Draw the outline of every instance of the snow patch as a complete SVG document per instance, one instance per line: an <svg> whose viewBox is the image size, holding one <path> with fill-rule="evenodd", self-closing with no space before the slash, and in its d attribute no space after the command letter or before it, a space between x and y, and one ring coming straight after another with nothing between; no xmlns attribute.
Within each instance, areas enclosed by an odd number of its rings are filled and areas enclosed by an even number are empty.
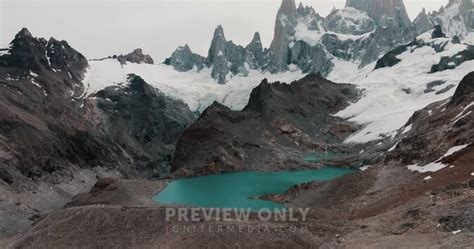
<svg viewBox="0 0 474 249"><path fill-rule="evenodd" d="M206 68L199 72L195 71L182 73L174 70L171 66L163 65L139 64L131 63L121 66L119 62L115 60L105 60L101 61L89 61L90 67L85 76L83 82L88 88L85 97L108 86L118 85L120 83L126 82L127 75L133 73L142 77L145 81L170 97L184 101L192 110L202 111L215 101L219 102L234 110L241 110L247 105L252 89L258 86L265 77L271 82L277 81L286 82L291 82L299 79L305 76L300 70L278 74L263 73L250 69L247 77L238 75L229 79L225 85L218 84L211 77L211 69Z"/></svg>
<svg viewBox="0 0 474 249"><path fill-rule="evenodd" d="M358 169L361 171L365 171L369 169L370 167L370 165L365 165L367 166L363 166Z"/></svg>
<svg viewBox="0 0 474 249"><path fill-rule="evenodd" d="M470 145L468 144L466 145L455 146L451 148L450 148L446 154L434 162L428 164L424 166L412 165L408 165L407 168L412 171L416 171L420 173L432 172L436 172L448 166L440 162L444 158L454 154L455 153L465 148Z"/></svg>
<svg viewBox="0 0 474 249"><path fill-rule="evenodd" d="M441 163L433 162L424 166L412 165L407 166L408 169L415 172L415 171L421 173L432 172L436 172L448 166Z"/></svg>
<svg viewBox="0 0 474 249"><path fill-rule="evenodd" d="M402 134L404 134L410 131L411 130L413 125L411 124L405 127L404 128L402 132Z"/></svg>
<svg viewBox="0 0 474 249"><path fill-rule="evenodd" d="M455 235L456 235L462 232L462 230L456 230L458 231L453 231L452 234Z"/></svg>
<svg viewBox="0 0 474 249"><path fill-rule="evenodd" d="M35 73L30 70L29 74L34 77L39 77L39 75Z"/></svg>

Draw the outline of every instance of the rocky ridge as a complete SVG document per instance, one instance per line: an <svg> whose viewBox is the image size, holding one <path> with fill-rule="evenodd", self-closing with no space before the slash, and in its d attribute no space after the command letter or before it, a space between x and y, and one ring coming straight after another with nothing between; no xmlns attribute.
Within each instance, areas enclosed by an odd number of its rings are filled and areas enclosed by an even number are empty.
<svg viewBox="0 0 474 249"><path fill-rule="evenodd" d="M301 4L297 7L294 0L283 0L276 17L274 35L271 44L267 50L262 46L258 32L247 47L240 46L226 40L222 26L216 27L209 52L206 58L193 53L188 46L180 47L164 62L179 71L188 71L194 68L199 71L205 68L212 68L212 76L218 83L223 84L234 75L247 75L249 70L254 70L273 73L284 72L295 66L305 73L320 73L324 76L328 75L333 69L333 60L338 59L355 62L362 67L369 64L378 59L379 55L392 49L401 44L409 42L417 35L432 28L422 16L412 25L402 0L378 1L347 1L346 7L340 10L334 10L325 18L321 17L312 7L306 7Z"/></svg>
<svg viewBox="0 0 474 249"><path fill-rule="evenodd" d="M208 172L228 172L250 170L263 171L301 167L312 167L304 162L302 151L321 151L328 147L334 150L349 153L349 148L330 145L340 141L357 127L352 124L330 115L347 106L348 102L357 98L358 93L353 86L346 84L335 84L325 79L321 75L311 74L300 80L289 84L276 82L271 84L265 80L253 90L248 105L241 111L232 111L228 108L216 102L205 110L197 121L186 130L178 141L173 163L173 171L194 171L199 174Z"/></svg>

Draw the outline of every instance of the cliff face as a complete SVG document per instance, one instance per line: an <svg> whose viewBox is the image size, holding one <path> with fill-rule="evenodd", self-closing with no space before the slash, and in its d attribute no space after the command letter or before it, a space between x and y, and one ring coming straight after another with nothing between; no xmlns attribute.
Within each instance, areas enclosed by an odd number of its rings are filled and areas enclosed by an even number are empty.
<svg viewBox="0 0 474 249"><path fill-rule="evenodd" d="M294 35L294 28L297 24L296 9L296 5L294 0L283 0L279 10L277 14L275 23L274 32L274 36L272 42L270 46L270 50L272 54L273 66L272 70L277 72L286 71L289 60L288 58L289 52L290 37Z"/></svg>

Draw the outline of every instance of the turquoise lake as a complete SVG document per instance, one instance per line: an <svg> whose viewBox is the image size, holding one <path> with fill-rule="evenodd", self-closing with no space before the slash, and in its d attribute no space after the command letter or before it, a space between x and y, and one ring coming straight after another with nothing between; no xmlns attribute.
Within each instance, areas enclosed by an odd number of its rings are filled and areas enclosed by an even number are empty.
<svg viewBox="0 0 474 249"><path fill-rule="evenodd" d="M164 190L153 197L153 200L162 204L172 204L210 208L249 208L255 212L262 208L283 208L283 205L269 201L250 199L252 197L256 197L268 194L276 194L284 192L294 185L304 183L311 182L316 180L325 181L333 179L347 174L354 171L350 169L332 168L325 168L317 170L287 171L283 172L249 172L220 174L200 177L174 180L167 185Z"/></svg>

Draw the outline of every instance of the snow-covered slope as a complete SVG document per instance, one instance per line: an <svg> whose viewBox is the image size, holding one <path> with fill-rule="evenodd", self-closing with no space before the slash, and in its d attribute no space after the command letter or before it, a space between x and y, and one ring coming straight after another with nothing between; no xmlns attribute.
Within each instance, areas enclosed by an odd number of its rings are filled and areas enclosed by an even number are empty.
<svg viewBox="0 0 474 249"><path fill-rule="evenodd" d="M223 104L228 106L233 109L241 109L247 104L251 90L255 87L265 78L272 82L275 81L290 82L301 78L305 75L299 71L295 70L279 74L263 74L257 71L250 70L248 77L240 76L233 76L226 85L218 85L211 77L210 69L205 69L199 72L195 70L183 73L175 70L170 66L162 65L140 64L129 63L122 66L117 60L109 59L101 61L89 61L90 67L87 73L84 81L88 94L95 92L111 85L117 84L121 82L126 82L127 74L134 73L141 76L145 81L171 97L182 100L193 110L202 111L214 101L218 101Z"/></svg>
<svg viewBox="0 0 474 249"><path fill-rule="evenodd" d="M339 113L337 115L365 125L363 129L352 135L346 142L365 142L394 135L399 128L403 127L414 112L427 106L428 104L448 98L454 93L455 88L463 77L474 69L474 61L465 62L453 70L431 73L431 67L439 62L443 56L452 56L466 49L467 45L453 44L447 37L424 41L435 45L446 44L444 51L437 53L432 46L424 46L407 50L397 57L401 61L394 66L373 70L374 64L367 67L360 71L352 64L340 61L336 63L333 71L328 78L337 82L349 82L357 85L365 90L365 94L360 100ZM432 83L434 89L429 90L428 83Z"/></svg>

